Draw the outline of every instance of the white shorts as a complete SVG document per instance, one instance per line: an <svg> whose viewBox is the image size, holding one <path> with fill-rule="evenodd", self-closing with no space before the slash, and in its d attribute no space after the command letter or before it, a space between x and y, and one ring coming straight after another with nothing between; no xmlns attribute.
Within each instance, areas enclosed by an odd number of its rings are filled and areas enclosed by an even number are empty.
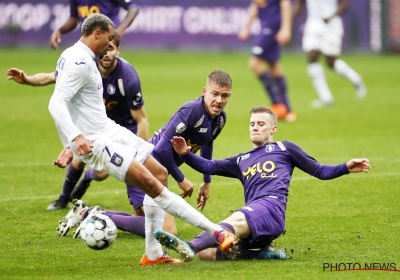
<svg viewBox="0 0 400 280"><path fill-rule="evenodd" d="M74 141L71 144L71 149L75 157L81 160L88 165L97 170L106 172L118 180L125 183L125 178L127 171L134 159L143 164L151 154L155 146L138 137L129 130L116 124L112 129L109 134L92 141L93 148L92 149L92 153L82 156L77 155Z"/></svg>
<svg viewBox="0 0 400 280"><path fill-rule="evenodd" d="M333 20L327 24L320 21L312 20L307 20L305 27L302 41L302 45L303 51L308 52L312 50L317 50L326 55L339 56L341 53L342 41L343 29L341 20Z"/></svg>

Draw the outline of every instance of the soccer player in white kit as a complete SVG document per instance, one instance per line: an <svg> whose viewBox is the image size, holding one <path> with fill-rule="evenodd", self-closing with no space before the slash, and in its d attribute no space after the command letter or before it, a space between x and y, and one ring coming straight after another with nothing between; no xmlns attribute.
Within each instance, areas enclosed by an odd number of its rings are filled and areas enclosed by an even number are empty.
<svg viewBox="0 0 400 280"><path fill-rule="evenodd" d="M55 122L62 143L64 148L53 164L62 168L71 163L73 157L80 159L88 165L97 170L105 171L120 181L137 187L147 194L144 198L146 246L145 253L139 265L165 264L176 264L182 261L171 257L163 251L161 246L155 238L154 233L163 227L164 211L214 235L217 239L222 251L227 252L237 242L234 234L218 225L211 222L202 214L192 207L182 198L171 192L165 186L169 177L166 169L151 156L154 146L132 133L127 129L118 125L107 117L102 98L103 94L102 78L96 65L95 58L107 54L108 47L114 36L114 24L107 16L100 14L93 14L84 21L81 28L81 38L77 43L63 52L56 65L56 85L49 103L49 110ZM78 207L70 209L65 227L74 227L81 219L81 212Z"/></svg>
<svg viewBox="0 0 400 280"><path fill-rule="evenodd" d="M294 18L299 14L306 3L307 7L307 18L304 29L304 33L302 41L302 48L308 55L308 73L311 78L314 87L320 99L312 101L311 106L315 108L331 105L334 103L334 99L327 83L323 68L318 61L319 54L322 53L326 59L327 65L337 73L350 81L356 89L356 96L360 99L364 98L366 94L366 88L359 74L345 62L337 57L341 54L342 38L344 34L342 20L340 16L348 7L348 0L298 0L295 5L294 12Z"/></svg>

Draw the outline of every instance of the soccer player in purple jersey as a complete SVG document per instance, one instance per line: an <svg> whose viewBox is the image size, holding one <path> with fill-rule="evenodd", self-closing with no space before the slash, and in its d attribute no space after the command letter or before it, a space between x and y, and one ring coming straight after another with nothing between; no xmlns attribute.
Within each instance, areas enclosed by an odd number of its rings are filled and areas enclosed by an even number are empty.
<svg viewBox="0 0 400 280"><path fill-rule="evenodd" d="M184 192L181 197L190 196L192 195L194 184L186 178L182 172L178 167L184 162L180 156L175 152L171 143L172 138L180 135L191 148L191 152L196 154L200 149L200 155L206 159L212 159L213 147L213 142L221 132L226 122L226 114L224 110L231 95L232 81L229 75L225 71L216 70L209 74L207 78L206 85L202 91L202 96L192 101L186 103L178 109L166 124L158 131L154 135L149 142L156 146L151 155L166 168L168 172L177 182L179 186ZM105 209L105 214L109 216L116 224L119 229L143 236L144 225L136 217L124 212L110 212ZM204 174L202 183L199 189L197 201L197 206L203 210L209 197L209 192L211 177L209 174ZM128 196L131 201L134 196L136 201L144 201L143 203L153 205L152 200L134 187L128 186ZM173 232L171 227L175 223L169 222L169 232ZM79 228L75 233L74 237L78 236ZM95 206L93 211L98 211Z"/></svg>
<svg viewBox="0 0 400 280"><path fill-rule="evenodd" d="M317 161L294 143L287 141L273 142L273 136L277 131L277 116L270 110L260 105L251 110L250 125L250 138L253 144L253 149L222 160L207 160L190 153L190 148L182 138L174 137L172 141L175 150L189 166L200 172L239 179L242 183L244 188L245 206L239 209L229 217L219 224L228 229L239 237L238 249L236 259L288 259L283 250L274 251L269 248L271 242L283 233L285 226L285 214L290 183L293 171L295 167L317 178L324 180L333 179L349 173L368 172L370 168L368 159L364 158L358 159L351 159L349 162L337 165L326 165ZM160 231L156 233L156 238L165 246L175 250L183 256L187 262L192 259L195 252L202 259L221 260L228 257L214 247L216 239L204 231L191 241L186 243L171 235Z"/></svg>
<svg viewBox="0 0 400 280"><path fill-rule="evenodd" d="M277 114L278 118L291 122L296 121L296 116L291 107L288 96L286 79L280 61L280 57L281 47L289 42L291 38L291 0L252 0L249 9L249 16L247 22L238 35L239 39L246 40L250 37L250 32L253 21L258 17L261 25L261 29L255 40L255 43L252 49L252 56L249 60L248 66L254 72L261 82L266 92L269 96L272 102L271 110Z"/></svg>
<svg viewBox="0 0 400 280"><path fill-rule="evenodd" d="M94 13L100 13L109 17L114 23L116 27L115 31L121 38L125 35L125 30L129 27L138 14L139 11L136 5L132 3L132 0L70 0L70 15L64 24L53 32L50 38L50 44L53 49L58 49L58 45L61 41L61 35L69 32L73 30L80 24L90 15ZM127 10L127 14L121 23L118 16L121 8Z"/></svg>

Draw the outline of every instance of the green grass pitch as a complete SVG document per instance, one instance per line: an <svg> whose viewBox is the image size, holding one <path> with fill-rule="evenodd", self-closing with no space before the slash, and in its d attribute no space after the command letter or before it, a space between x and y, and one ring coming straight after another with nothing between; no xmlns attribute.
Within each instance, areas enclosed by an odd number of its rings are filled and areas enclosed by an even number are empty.
<svg viewBox="0 0 400 280"><path fill-rule="evenodd" d="M289 140L295 142L318 160L327 164L339 164L357 157L368 157L373 165L369 174L353 174L329 181L321 181L298 170L294 172L288 200L286 234L276 240L276 247L282 247L294 253L290 261L243 261L209 262L197 260L177 266L140 267L138 263L144 251L144 239L121 231L111 249L100 251L91 250L80 240L72 239L72 232L62 239L56 236L58 222L69 210L47 211L46 206L59 195L66 171L52 166L62 147L55 126L47 108L53 87L32 87L19 85L6 79L6 71L10 66L24 69L28 74L53 71L60 51L37 49L12 50L2 49L0 89L0 257L0 279L269 279L395 279L400 273L383 271L361 271L331 272L323 271L323 263L395 263L396 269L400 269L399 235L400 225L400 173L399 169L400 107L400 57L395 55L347 54L342 58L361 74L368 88L368 96L363 100L358 100L350 83L326 69L328 82L335 97L335 105L328 108L311 109L309 103L317 97L306 72L306 60L304 54L284 53L283 64L288 81L291 102L299 120L292 124L281 122L275 140ZM247 68L248 53L222 52L207 53L197 52L151 52L122 50L121 55L135 66L141 79L145 104L149 117L151 133L159 129L180 105L199 96L205 83L207 74L216 69L226 70L233 79L232 96L227 107L227 124L214 145L214 158L223 158L251 149L248 130L249 110L256 105L270 105L258 81ZM213 177L211 196L203 213L213 221L219 222L243 205L243 192L239 181L220 177ZM83 199L90 205L99 205L107 209L131 211L124 184L110 178L101 183L94 182ZM196 184L195 194L187 200L194 207L197 190L203 177L186 166L181 168L189 179ZM177 220L178 235L187 240L198 234L200 230ZM180 193L176 183L170 179L170 190Z"/></svg>

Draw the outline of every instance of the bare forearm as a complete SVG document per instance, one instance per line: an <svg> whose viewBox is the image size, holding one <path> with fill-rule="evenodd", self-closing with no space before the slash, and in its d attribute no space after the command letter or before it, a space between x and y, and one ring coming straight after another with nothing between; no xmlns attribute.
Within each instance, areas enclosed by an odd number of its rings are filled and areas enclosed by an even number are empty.
<svg viewBox="0 0 400 280"><path fill-rule="evenodd" d="M128 28L132 23L136 17L139 13L139 11L137 7L133 7L129 9L123 21L120 23L119 28L123 28L124 30Z"/></svg>
<svg viewBox="0 0 400 280"><path fill-rule="evenodd" d="M292 23L292 8L290 0L282 0L280 6L281 4L281 25L280 29L283 30L290 32L291 31Z"/></svg>
<svg viewBox="0 0 400 280"><path fill-rule="evenodd" d="M31 76L27 76L25 84L33 86L43 86L55 83L55 76L53 72L51 73L38 73Z"/></svg>

